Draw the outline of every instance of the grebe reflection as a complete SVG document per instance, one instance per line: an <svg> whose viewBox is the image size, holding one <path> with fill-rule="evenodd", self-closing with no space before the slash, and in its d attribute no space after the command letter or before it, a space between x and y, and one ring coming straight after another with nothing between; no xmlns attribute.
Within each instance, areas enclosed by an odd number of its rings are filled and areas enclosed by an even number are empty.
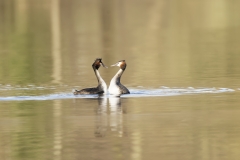
<svg viewBox="0 0 240 160"><path fill-rule="evenodd" d="M115 135L116 133L118 137L122 137L123 135L123 111L121 104L121 97L117 97L113 96L115 97L108 97L110 98L102 97L104 98L99 97L98 99L98 103L96 127L95 136L98 137L103 137L110 132L111 132L111 136L113 133L112 133L113 131ZM108 101L109 99L109 103L107 103Z"/></svg>

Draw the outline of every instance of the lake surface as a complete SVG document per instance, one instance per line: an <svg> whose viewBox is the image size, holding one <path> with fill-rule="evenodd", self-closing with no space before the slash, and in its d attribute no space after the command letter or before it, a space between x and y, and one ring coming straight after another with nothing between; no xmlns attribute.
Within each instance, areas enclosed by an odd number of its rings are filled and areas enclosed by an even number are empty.
<svg viewBox="0 0 240 160"><path fill-rule="evenodd" d="M240 2L222 0L191 2L183 0L179 1L135 0L131 1L121 0L105 0L101 1L83 0L23 0L19 1L9 0L0 0L0 155L0 159L7 160L77 160L81 159L92 160L130 159L135 160L151 159L178 160L236 160L240 158L240 124L240 62L240 13L239 8ZM102 96L94 95L73 95L71 90L97 86L97 81L91 66L94 60L98 57L102 58L105 65L109 66L122 59L126 59L127 67L121 79L122 84L129 88L131 94L118 97L107 95ZM99 70L105 82L109 85L111 78L115 75L119 68L113 66L106 69L101 67Z"/></svg>

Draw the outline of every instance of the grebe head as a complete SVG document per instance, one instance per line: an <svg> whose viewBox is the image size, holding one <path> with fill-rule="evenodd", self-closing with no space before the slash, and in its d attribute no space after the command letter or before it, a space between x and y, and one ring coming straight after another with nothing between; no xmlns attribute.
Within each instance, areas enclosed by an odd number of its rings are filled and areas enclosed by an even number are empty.
<svg viewBox="0 0 240 160"><path fill-rule="evenodd" d="M103 64L102 59L103 58L96 58L96 59L92 65L92 67L98 70L101 65L106 68L109 68Z"/></svg>
<svg viewBox="0 0 240 160"><path fill-rule="evenodd" d="M110 65L113 66L117 66L121 68L122 70L126 70L125 69L127 65L125 61L126 60L122 60L118 61L116 64Z"/></svg>

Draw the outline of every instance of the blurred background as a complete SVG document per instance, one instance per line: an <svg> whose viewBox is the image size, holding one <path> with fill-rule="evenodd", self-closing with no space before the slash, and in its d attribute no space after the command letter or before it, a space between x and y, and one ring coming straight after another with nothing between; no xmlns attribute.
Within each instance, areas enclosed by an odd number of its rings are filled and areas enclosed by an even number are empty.
<svg viewBox="0 0 240 160"><path fill-rule="evenodd" d="M0 101L0 159L38 160L36 159L101 159L105 160L120 159L157 159L174 160L178 159L189 160L220 160L239 159L240 135L239 121L240 107L239 93L240 65L240 0L203 0L199 1L179 0L0 0L0 97L47 95L61 93L70 93L73 88L79 89L98 85L91 66L95 58L101 57L105 65L109 66L124 58L127 63L127 68L123 75L121 82L131 90L136 88L155 89L160 87L197 88L201 87L210 88L232 88L235 92L225 93L139 98L99 99L59 99L43 101ZM101 67L100 72L107 85L119 68L110 68L106 69Z"/></svg>
<svg viewBox="0 0 240 160"><path fill-rule="evenodd" d="M220 0L192 2L185 0L177 1L137 0L104 0L100 1L90 0L20 0L0 0L0 52L1 56L0 63L0 80L2 84L17 84L21 85L34 84L44 84L57 83L84 86L97 84L91 66L95 58L99 57L103 58L103 62L108 66L122 59L127 61L128 67L122 79L127 86L135 87L135 86L158 87L163 85L168 86L192 86L196 87L205 86L217 86L226 87L237 83L240 70L239 64L240 56L240 28L240 16L238 8L240 2L236 0L229 1ZM101 68L100 72L108 84L118 69L105 69Z"/></svg>

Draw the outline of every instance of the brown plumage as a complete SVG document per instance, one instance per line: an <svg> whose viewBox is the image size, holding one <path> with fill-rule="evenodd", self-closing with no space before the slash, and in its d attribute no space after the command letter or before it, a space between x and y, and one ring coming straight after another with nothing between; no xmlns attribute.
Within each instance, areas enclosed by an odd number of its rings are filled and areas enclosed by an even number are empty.
<svg viewBox="0 0 240 160"><path fill-rule="evenodd" d="M122 60L118 62L122 62L121 63L119 67L123 70L125 70L127 65L125 61L126 60Z"/></svg>
<svg viewBox="0 0 240 160"><path fill-rule="evenodd" d="M86 94L84 95L95 94L102 94L105 92L102 90L97 89L99 88L84 88L86 89L78 90L74 90L73 93L75 95L79 95L79 94L83 95Z"/></svg>
<svg viewBox="0 0 240 160"><path fill-rule="evenodd" d="M110 94L120 95L121 94L130 94L129 90L123 85L121 84L120 80L122 75L125 70L127 65L125 61L126 60L121 60L116 63L116 64L110 66L116 66L120 67L120 69L115 75L112 79L110 83L109 89L108 89Z"/></svg>
<svg viewBox="0 0 240 160"><path fill-rule="evenodd" d="M91 88L87 88L80 90L73 90L73 94L75 95L82 94L102 94L107 92L107 86L105 82L101 77L99 71L98 73L98 69L99 69L101 65L106 68L107 68L103 63L101 58L97 58L92 65L92 67L94 71L98 81L98 86L96 87Z"/></svg>

